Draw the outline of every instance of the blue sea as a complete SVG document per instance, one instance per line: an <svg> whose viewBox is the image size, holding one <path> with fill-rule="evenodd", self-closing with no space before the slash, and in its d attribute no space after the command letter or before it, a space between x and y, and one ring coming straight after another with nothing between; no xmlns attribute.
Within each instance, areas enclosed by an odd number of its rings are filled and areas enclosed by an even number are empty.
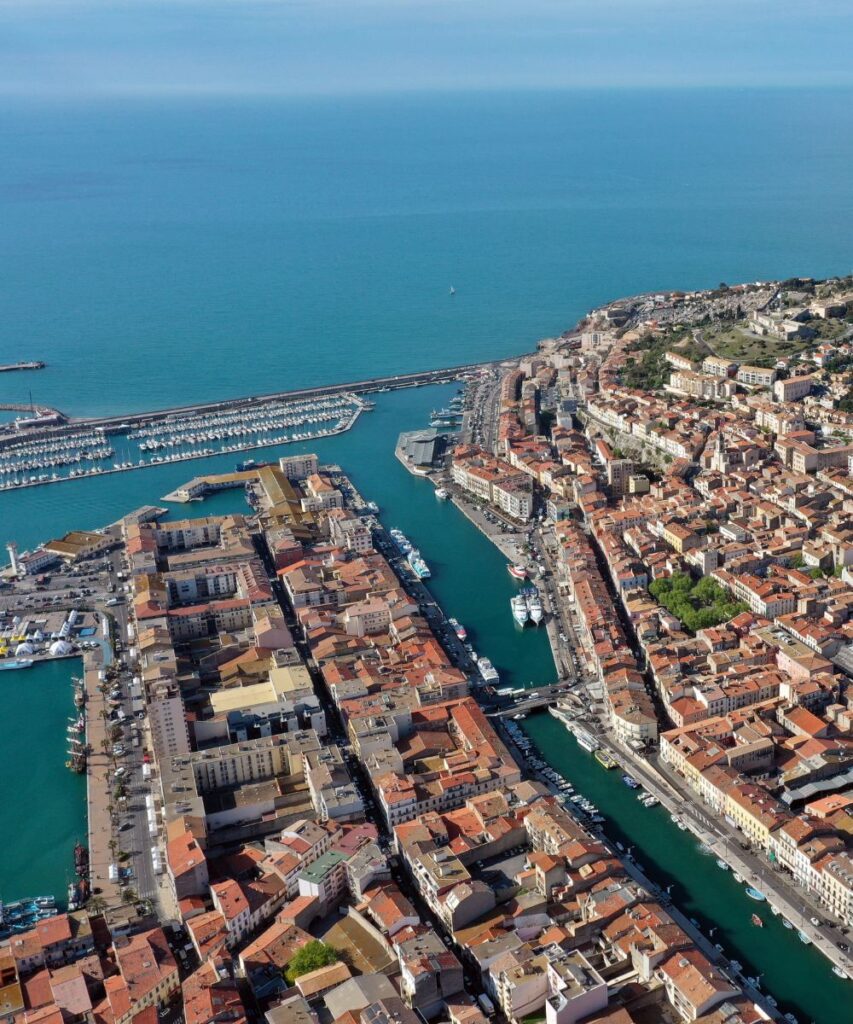
<svg viewBox="0 0 853 1024"><path fill-rule="evenodd" d="M45 401L74 415L131 410L472 360L530 349L540 337L564 330L593 305L627 293L801 274L826 275L850 271L853 224L853 92L827 91L598 91L415 95L383 98L238 101L132 101L53 105L5 101L0 117L0 362L40 358L50 363L44 372L0 375L0 401Z"/></svg>

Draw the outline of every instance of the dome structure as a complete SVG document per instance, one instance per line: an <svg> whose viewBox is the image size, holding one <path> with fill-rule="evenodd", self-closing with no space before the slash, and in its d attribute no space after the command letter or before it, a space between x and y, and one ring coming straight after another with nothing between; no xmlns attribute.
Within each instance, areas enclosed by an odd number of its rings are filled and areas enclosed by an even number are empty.
<svg viewBox="0 0 853 1024"><path fill-rule="evenodd" d="M66 640L58 639L50 647L50 654L53 656L64 656L72 653L73 649L72 645Z"/></svg>
<svg viewBox="0 0 853 1024"><path fill-rule="evenodd" d="M17 645L15 649L15 657L24 656L30 656L34 653L34 649L30 643L26 642L22 642Z"/></svg>

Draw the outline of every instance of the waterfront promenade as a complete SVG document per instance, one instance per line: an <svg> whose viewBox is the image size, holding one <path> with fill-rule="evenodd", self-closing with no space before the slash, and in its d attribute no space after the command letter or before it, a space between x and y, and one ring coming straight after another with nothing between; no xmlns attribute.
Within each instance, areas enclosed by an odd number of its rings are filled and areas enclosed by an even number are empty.
<svg viewBox="0 0 853 1024"><path fill-rule="evenodd" d="M86 722L89 753L87 764L87 800L89 861L91 892L105 901L110 910L119 907L122 901L118 884L109 879L109 868L116 858L109 846L112 839L110 775L113 767L111 758L106 751L108 724L106 697L99 689L102 660L100 652L92 652L84 661L84 685L86 697Z"/></svg>

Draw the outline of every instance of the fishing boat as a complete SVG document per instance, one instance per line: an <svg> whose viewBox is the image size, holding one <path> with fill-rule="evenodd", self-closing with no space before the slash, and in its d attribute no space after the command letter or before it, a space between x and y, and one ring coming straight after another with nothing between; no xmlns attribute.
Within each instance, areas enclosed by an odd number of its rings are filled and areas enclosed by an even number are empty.
<svg viewBox="0 0 853 1024"><path fill-rule="evenodd" d="M448 623L453 629L460 641L464 642L467 638L467 631L463 625L459 623L457 619L453 618L449 618Z"/></svg>
<svg viewBox="0 0 853 1024"><path fill-rule="evenodd" d="M745 894L751 899L758 902L763 902L766 900L766 896L758 890L752 887L747 887L745 890Z"/></svg>
<svg viewBox="0 0 853 1024"><path fill-rule="evenodd" d="M762 929L764 925L762 920L757 914L753 913L751 916L751 920L753 925Z"/></svg>

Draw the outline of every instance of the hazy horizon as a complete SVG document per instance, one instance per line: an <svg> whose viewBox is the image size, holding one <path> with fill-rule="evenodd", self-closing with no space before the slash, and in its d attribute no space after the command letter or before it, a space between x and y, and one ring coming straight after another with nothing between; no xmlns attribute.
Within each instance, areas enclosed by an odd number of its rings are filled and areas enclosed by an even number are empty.
<svg viewBox="0 0 853 1024"><path fill-rule="evenodd" d="M646 0L531 0L523 5L507 0L287 0L132 0L118 5L108 0L0 0L0 93L9 96L56 98L112 96L323 96L438 91L599 88L818 87L853 85L853 63L849 59L853 4L829 0L812 10L786 0Z"/></svg>

